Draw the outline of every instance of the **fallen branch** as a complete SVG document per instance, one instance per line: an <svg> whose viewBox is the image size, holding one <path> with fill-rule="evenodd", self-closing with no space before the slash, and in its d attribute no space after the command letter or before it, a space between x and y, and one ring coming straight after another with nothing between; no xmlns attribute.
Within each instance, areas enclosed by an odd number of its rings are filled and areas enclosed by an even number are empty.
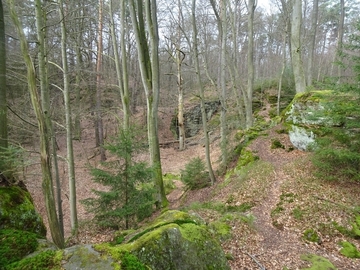
<svg viewBox="0 0 360 270"><path fill-rule="evenodd" d="M266 268L253 256L247 252L244 253L246 254L259 266L260 270L266 270Z"/></svg>

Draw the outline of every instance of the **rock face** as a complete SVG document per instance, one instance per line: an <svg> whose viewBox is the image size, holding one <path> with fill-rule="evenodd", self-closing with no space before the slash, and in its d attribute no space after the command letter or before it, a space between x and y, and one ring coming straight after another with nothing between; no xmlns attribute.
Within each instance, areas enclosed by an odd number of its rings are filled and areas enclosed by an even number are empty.
<svg viewBox="0 0 360 270"><path fill-rule="evenodd" d="M210 234L207 227L201 219L197 216L178 211L166 211L149 226L141 230L126 236L125 243L117 246L103 245L96 246L97 249L112 255L116 254L121 258L120 254L130 253L136 256L139 261L145 266L155 270L170 269L174 270L211 269L230 269L226 257L219 244Z"/></svg>
<svg viewBox="0 0 360 270"><path fill-rule="evenodd" d="M202 127L202 123L201 108L200 104L199 104L186 111L184 114L185 136L188 138L196 135ZM210 102L205 102L205 109L207 117L208 121L218 110L220 106L220 101L212 101ZM176 135L179 136L178 132L177 117L175 115L172 121L170 129L173 130Z"/></svg>
<svg viewBox="0 0 360 270"><path fill-rule="evenodd" d="M40 238L46 236L46 229L44 225L41 217L35 210L33 202L31 196L28 192L21 188L17 186L13 186L9 187L0 187L0 230L7 229L12 229L31 232L37 234Z"/></svg>
<svg viewBox="0 0 360 270"><path fill-rule="evenodd" d="M290 140L295 147L304 151L311 150L312 147L315 147L315 141L317 128L320 126L334 127L342 124L332 117L331 111L332 109L330 96L334 96L334 91L325 90L323 91L314 91L298 94L294 98L293 100L283 113L285 123L289 126L289 134Z"/></svg>

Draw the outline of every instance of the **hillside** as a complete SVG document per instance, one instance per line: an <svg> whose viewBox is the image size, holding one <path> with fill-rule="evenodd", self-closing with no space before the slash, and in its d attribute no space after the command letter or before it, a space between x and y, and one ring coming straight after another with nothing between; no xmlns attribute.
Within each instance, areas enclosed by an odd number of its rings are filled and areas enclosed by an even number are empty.
<svg viewBox="0 0 360 270"><path fill-rule="evenodd" d="M221 240L223 248L228 255L232 269L300 269L310 266L308 254L314 254L324 257L339 269L360 269L360 259L349 259L339 253L340 247L339 242L346 240L354 243L359 247L359 241L351 238L337 229L337 225L350 228L354 217L352 209L359 205L360 183L348 183L326 182L313 176L314 169L310 161L311 153L294 150L281 123L258 132L257 137L245 148L255 156L254 161L249 163L245 162L243 166L239 166L236 159L226 175L217 177L216 185L199 190L184 192L182 182L175 180L176 189L169 194L170 208L196 212L214 228ZM81 141L74 141L77 183L78 202L92 195L91 189L101 188L93 183L89 174L89 165L95 166L99 165L99 159L93 136L92 121L83 122L84 131ZM201 134L190 139L186 150L181 152L171 145L161 149L163 174L178 175L192 157L204 158L204 149L201 143ZM77 239L70 239L70 243L93 243L112 240L112 232L99 230L89 221L90 217L79 202L79 217L81 221L80 233ZM160 108L160 141L164 142L173 140L173 136L169 128L174 111L166 108ZM35 205L44 217L45 211L42 199L40 180L34 178L27 181L27 185L34 198ZM218 169L218 161L220 154L219 143L216 132L212 136L211 152L214 168ZM64 216L69 217L68 210L66 168L62 163L62 182L65 193L63 204ZM108 117L104 124L109 138L115 131L114 119ZM241 136L235 136L237 131L233 131L230 137L233 149L241 142ZM59 137L60 156L65 156L65 137ZM268 103L260 113L270 123ZM70 235L69 220L65 220L66 236ZM28 174L38 175L37 167L33 166L34 171ZM318 237L315 242L309 241L315 233ZM324 268L327 262L323 262L322 267L310 269L334 269ZM139 159L147 160L147 154L139 157ZM278 148L274 148L274 141L280 143ZM304 232L310 238L304 240ZM143 117L141 111L137 118Z"/></svg>

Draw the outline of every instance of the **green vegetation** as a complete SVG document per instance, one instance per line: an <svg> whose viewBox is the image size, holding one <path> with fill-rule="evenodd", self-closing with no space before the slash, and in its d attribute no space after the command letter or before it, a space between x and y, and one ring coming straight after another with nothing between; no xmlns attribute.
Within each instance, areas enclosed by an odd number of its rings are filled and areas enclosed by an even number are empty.
<svg viewBox="0 0 360 270"><path fill-rule="evenodd" d="M41 238L46 237L46 229L44 225L41 217L36 211L31 197L29 192L17 186L12 186L10 187L0 187L0 229L14 229L23 230L35 233Z"/></svg>
<svg viewBox="0 0 360 270"><path fill-rule="evenodd" d="M279 149L277 148L285 149L285 146L277 139L273 139L271 142L271 149Z"/></svg>
<svg viewBox="0 0 360 270"><path fill-rule="evenodd" d="M303 239L310 242L319 243L321 242L321 240L317 232L313 229L307 229L303 234Z"/></svg>
<svg viewBox="0 0 360 270"><path fill-rule="evenodd" d="M147 270L148 268L143 264L139 261L137 257L128 252L127 252L123 255L121 263L121 269L128 270Z"/></svg>
<svg viewBox="0 0 360 270"><path fill-rule="evenodd" d="M167 174L164 174L163 179L164 184L165 192L167 195L176 188L175 183L174 185L174 180L177 180L181 178L177 175L169 173L165 173Z"/></svg>
<svg viewBox="0 0 360 270"><path fill-rule="evenodd" d="M37 249L38 245L37 236L36 234L30 232L10 229L6 229L4 230L0 230L0 269L1 269L11 263L21 260L25 256L33 252Z"/></svg>
<svg viewBox="0 0 360 270"><path fill-rule="evenodd" d="M190 206L185 209L189 210L193 210L206 209L214 210L222 214L224 214L230 212L237 212L242 213L246 212L251 209L254 205L253 203L245 202L239 205L232 205L226 204L219 202L207 202L203 203L195 202L190 205Z"/></svg>
<svg viewBox="0 0 360 270"><path fill-rule="evenodd" d="M360 258L360 252L353 243L352 243L345 241L343 242L342 242L339 244L343 247L342 248L340 251L341 254L349 258Z"/></svg>
<svg viewBox="0 0 360 270"><path fill-rule="evenodd" d="M22 168L24 167L23 158L24 153L24 149L11 145L7 148L3 149L1 149L0 154L0 169L2 180L6 180L6 181L9 185L16 184L20 179L19 172L23 172Z"/></svg>
<svg viewBox="0 0 360 270"><path fill-rule="evenodd" d="M300 270L337 270L337 269L330 261L323 257L312 254L308 254L304 255L301 255L301 259L309 262L312 263L312 266L308 268L303 268Z"/></svg>
<svg viewBox="0 0 360 270"><path fill-rule="evenodd" d="M20 270L53 269L62 269L61 266L62 251L58 251L48 250L40 253L34 256L25 258L19 261L15 262L11 264L6 267L6 270Z"/></svg>
<svg viewBox="0 0 360 270"><path fill-rule="evenodd" d="M211 233L218 239L219 239L222 241L226 240L231 238L231 227L226 222L220 221L216 221L212 222L208 225Z"/></svg>
<svg viewBox="0 0 360 270"><path fill-rule="evenodd" d="M345 93L341 92L335 92L330 95L321 95L322 101L321 103L324 108L322 114L326 113L326 118L329 119L329 126L323 126L318 128L317 133L316 145L313 162L317 169L317 176L330 180L360 181L360 154L358 150L360 147L360 133L356 131L360 129L360 95L356 93L352 92ZM315 111L313 117L319 117Z"/></svg>
<svg viewBox="0 0 360 270"><path fill-rule="evenodd" d="M135 162L133 159L135 154L143 149L141 142L136 140L135 132L131 130L120 130L119 136L114 144L110 144L106 147L111 153L116 155L117 160L109 161L102 164L107 170L97 168L93 168L91 171L95 181L109 187L107 191L93 190L97 198L89 198L83 201L89 212L95 213L95 221L99 226L117 228L122 227L127 229L135 225L140 221L152 214L154 202L153 193L154 195L154 188L151 182L152 174L152 170L146 163L140 162Z"/></svg>
<svg viewBox="0 0 360 270"><path fill-rule="evenodd" d="M185 166L185 170L181 170L181 181L185 184L187 188L192 189L190 190L199 189L208 186L210 183L208 174L205 170L205 163L199 157L191 159Z"/></svg>

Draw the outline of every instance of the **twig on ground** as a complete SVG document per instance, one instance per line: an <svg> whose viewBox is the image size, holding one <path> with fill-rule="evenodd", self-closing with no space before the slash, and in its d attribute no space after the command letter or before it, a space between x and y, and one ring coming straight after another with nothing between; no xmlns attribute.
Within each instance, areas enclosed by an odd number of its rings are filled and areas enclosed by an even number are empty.
<svg viewBox="0 0 360 270"><path fill-rule="evenodd" d="M246 254L259 266L260 270L266 270L266 268L253 256L247 252L244 253Z"/></svg>

